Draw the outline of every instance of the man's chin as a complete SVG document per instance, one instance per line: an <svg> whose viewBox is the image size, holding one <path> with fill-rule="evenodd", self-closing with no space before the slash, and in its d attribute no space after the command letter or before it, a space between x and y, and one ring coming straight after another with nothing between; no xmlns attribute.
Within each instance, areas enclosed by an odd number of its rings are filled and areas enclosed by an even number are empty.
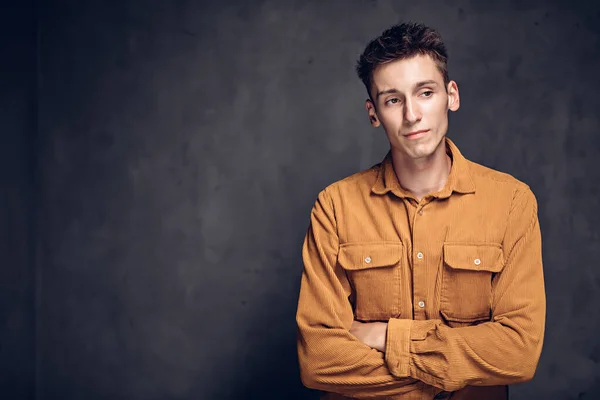
<svg viewBox="0 0 600 400"><path fill-rule="evenodd" d="M424 159L429 157L434 153L431 151L421 150L409 149L401 147L396 147L392 149L392 151L401 154L401 157L406 160L417 160Z"/></svg>
<svg viewBox="0 0 600 400"><path fill-rule="evenodd" d="M421 159L430 157L435 152L435 148L429 143L422 143L415 146L411 146L407 148L405 148L404 153L412 159Z"/></svg>
<svg viewBox="0 0 600 400"><path fill-rule="evenodd" d="M410 143L408 146L402 146L406 148L405 149L404 153L410 156L411 158L416 159L428 158L434 155L441 147L445 147L445 143L443 146L439 146L444 142L443 137L439 142L428 138L430 140L425 140L421 142Z"/></svg>

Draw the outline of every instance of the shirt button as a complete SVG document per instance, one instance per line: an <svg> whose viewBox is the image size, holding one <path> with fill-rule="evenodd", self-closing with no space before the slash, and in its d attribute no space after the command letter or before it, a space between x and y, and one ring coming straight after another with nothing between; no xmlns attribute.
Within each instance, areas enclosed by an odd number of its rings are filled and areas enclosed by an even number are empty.
<svg viewBox="0 0 600 400"><path fill-rule="evenodd" d="M422 259L423 257L423 253L419 252L418 254L417 252L417 258Z"/></svg>
<svg viewBox="0 0 600 400"><path fill-rule="evenodd" d="M368 265L369 262L370 264L372 260L370 257L367 257L366 256L365 261Z"/></svg>
<svg viewBox="0 0 600 400"><path fill-rule="evenodd" d="M425 303L422 301L421 300L418 304L418 305L420 308L424 308L425 307Z"/></svg>
<svg viewBox="0 0 600 400"><path fill-rule="evenodd" d="M478 258L474 260L474 264L476 265L480 265L481 263L480 258L479 260Z"/></svg>
<svg viewBox="0 0 600 400"><path fill-rule="evenodd" d="M419 216L420 215L423 215L423 210L422 209L418 211Z"/></svg>

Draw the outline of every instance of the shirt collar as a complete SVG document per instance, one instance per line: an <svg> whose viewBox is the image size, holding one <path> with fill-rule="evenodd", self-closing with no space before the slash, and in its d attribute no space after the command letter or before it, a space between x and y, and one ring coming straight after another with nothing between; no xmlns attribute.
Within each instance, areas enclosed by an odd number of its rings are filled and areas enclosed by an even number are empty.
<svg viewBox="0 0 600 400"><path fill-rule="evenodd" d="M453 192L462 193L475 193L475 186L470 171L467 160L462 155L457 147L449 138L445 137L446 148L448 153L452 159L452 164L449 176L445 185L440 191L432 194L431 197L442 198L448 198ZM399 183L393 167L393 163L390 149L380 166L378 176L376 181L372 188L372 192L379 195L383 195L391 191L398 197L414 197L410 192L403 188Z"/></svg>

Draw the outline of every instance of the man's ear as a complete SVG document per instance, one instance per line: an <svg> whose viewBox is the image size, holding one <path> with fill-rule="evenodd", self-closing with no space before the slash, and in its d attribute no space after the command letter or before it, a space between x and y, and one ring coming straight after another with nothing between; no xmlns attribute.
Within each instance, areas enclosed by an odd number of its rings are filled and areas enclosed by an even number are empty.
<svg viewBox="0 0 600 400"><path fill-rule="evenodd" d="M370 122L372 126L376 128L380 126L381 124L377 115L377 113L375 107L373 103L370 99L366 99L365 106L368 113L369 118L369 122Z"/></svg>
<svg viewBox="0 0 600 400"><path fill-rule="evenodd" d="M451 111L456 111L459 109L460 105L460 98L457 83L454 81L450 81L448 84L447 93L448 91L448 109Z"/></svg>

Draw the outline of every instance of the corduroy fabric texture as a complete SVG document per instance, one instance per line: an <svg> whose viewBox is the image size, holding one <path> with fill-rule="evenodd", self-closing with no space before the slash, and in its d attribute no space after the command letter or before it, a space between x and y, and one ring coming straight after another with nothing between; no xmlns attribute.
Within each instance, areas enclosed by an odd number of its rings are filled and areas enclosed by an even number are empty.
<svg viewBox="0 0 600 400"><path fill-rule="evenodd" d="M454 398L459 399L506 399L506 385L530 380L534 374L543 344L546 304L542 263L541 240L536 198L528 186L509 175L485 167L465 159L452 141L446 137L447 152L453 158L450 173L443 189L418 200L400 186L395 174L390 152L380 164L330 185L319 194L311 213L310 225L302 249L304 266L297 311L299 361L302 381L306 386L324 391L329 399L352 398L414 399ZM349 330L354 319L365 322L388 321L386 353L369 348L351 335Z"/></svg>

